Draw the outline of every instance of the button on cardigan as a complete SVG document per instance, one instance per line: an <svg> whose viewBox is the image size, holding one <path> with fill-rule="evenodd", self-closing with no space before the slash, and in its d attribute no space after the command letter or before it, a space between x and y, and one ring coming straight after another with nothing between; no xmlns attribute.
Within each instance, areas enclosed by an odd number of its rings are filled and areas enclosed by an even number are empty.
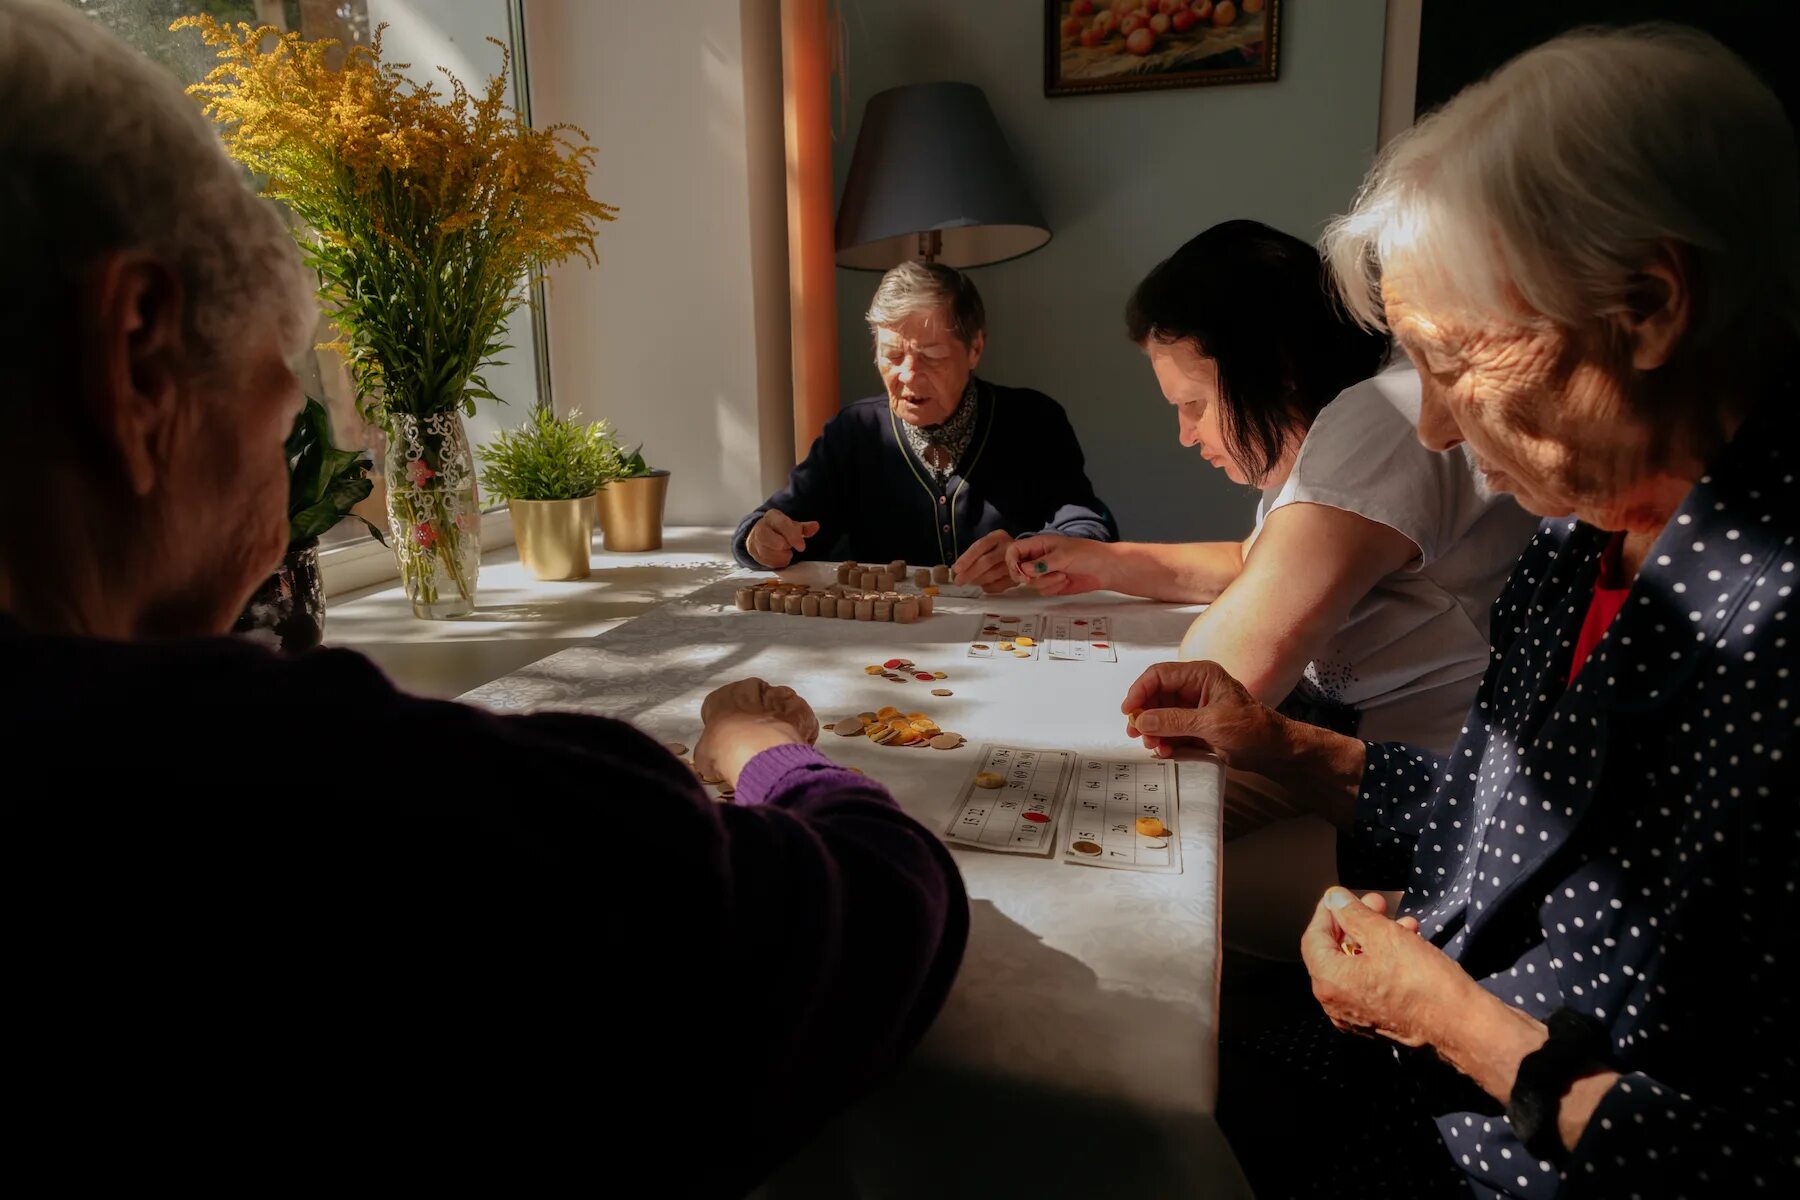
<svg viewBox="0 0 1800 1200"><path fill-rule="evenodd" d="M1450 1153L1481 1194L1643 1197L1800 1194L1796 979L1800 974L1800 780L1795 771L1796 692L1792 620L1797 569L1793 434L1785 395L1767 404L1715 460L1651 549L1619 614L1571 684L1572 658L1609 534L1566 518L1543 522L1493 609L1494 654L1461 739L1447 759L1408 746L1369 744L1356 824L1340 845L1341 876L1351 885L1407 888L1402 909L1493 995L1540 1018L1560 1004L1596 1016L1607 1028L1619 1081L1594 1112L1565 1175L1527 1153L1499 1115L1438 1106L1436 1119Z"/></svg>

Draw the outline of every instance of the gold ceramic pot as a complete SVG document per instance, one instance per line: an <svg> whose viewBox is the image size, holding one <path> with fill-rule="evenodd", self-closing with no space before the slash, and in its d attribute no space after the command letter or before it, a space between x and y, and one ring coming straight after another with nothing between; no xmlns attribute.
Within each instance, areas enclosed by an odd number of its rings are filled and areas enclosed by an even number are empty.
<svg viewBox="0 0 1800 1200"><path fill-rule="evenodd" d="M634 552L660 549L662 545L663 515L669 475L667 470L657 470L646 476L611 481L597 493L598 518L604 537L605 550L617 552Z"/></svg>
<svg viewBox="0 0 1800 1200"><path fill-rule="evenodd" d="M586 578L590 571L593 496L578 499L543 501L511 500L509 504L520 559L542 580L570 580Z"/></svg>

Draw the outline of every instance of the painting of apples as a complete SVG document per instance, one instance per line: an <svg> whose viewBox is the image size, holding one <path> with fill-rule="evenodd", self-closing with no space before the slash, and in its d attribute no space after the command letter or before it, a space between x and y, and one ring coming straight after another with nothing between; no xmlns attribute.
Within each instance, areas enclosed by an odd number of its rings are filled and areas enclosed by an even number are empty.
<svg viewBox="0 0 1800 1200"><path fill-rule="evenodd" d="M1281 0L1046 0L1045 91L1050 96L1266 81L1277 79Z"/></svg>

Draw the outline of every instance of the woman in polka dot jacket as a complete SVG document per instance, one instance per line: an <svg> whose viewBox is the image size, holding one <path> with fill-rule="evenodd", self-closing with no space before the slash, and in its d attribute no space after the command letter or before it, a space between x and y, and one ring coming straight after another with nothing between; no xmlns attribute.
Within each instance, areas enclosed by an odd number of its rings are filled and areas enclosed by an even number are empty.
<svg viewBox="0 0 1800 1200"><path fill-rule="evenodd" d="M1336 1027L1391 1038L1417 1099L1469 1189L1480 1196L1729 1196L1800 1191L1795 978L1800 978L1800 800L1791 630L1797 567L1793 368L1800 365L1800 201L1793 133L1777 101L1735 57L1705 36L1665 26L1567 35L1527 53L1411 131L1377 167L1353 211L1327 233L1325 250L1352 311L1391 328L1425 379L1419 436L1438 450L1467 441L1494 484L1546 519L1494 607L1494 654L1459 743L1446 760L1402 745L1363 744L1278 717L1209 663L1154 667L1125 700L1133 732L1165 756L1198 738L1239 766L1279 777L1341 827L1340 878L1356 886L1405 889L1394 920L1387 897L1329 890L1301 940L1315 995Z"/></svg>

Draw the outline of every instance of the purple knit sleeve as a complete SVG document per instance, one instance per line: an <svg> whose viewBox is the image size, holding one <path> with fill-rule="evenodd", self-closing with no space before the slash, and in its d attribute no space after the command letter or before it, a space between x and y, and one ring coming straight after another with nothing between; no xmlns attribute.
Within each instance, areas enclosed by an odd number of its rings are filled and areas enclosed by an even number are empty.
<svg viewBox="0 0 1800 1200"><path fill-rule="evenodd" d="M734 802L739 805L757 805L777 803L784 807L803 806L810 801L852 788L863 798L874 796L893 804L893 800L884 787L867 777L836 764L811 745L790 744L770 748L754 756L741 771Z"/></svg>

